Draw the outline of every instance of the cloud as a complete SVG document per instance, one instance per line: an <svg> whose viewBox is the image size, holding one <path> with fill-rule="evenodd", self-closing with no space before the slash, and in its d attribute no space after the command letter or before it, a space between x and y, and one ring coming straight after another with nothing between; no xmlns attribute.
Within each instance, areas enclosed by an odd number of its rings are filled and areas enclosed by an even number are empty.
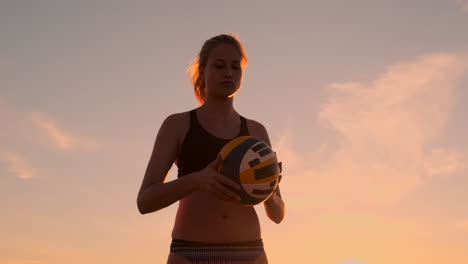
<svg viewBox="0 0 468 264"><path fill-rule="evenodd" d="M0 152L0 166L2 163L6 164L6 170L18 178L25 180L29 180L29 179L42 177L49 176L56 174L56 170L52 168L37 167L33 165L33 163L26 157L23 154L10 152Z"/></svg>
<svg viewBox="0 0 468 264"><path fill-rule="evenodd" d="M390 205L399 200L423 181L423 177L449 175L467 166L463 154L453 150L434 145L435 141L443 134L455 102L457 85L466 69L466 61L465 57L447 53L437 53L392 65L370 83L353 82L333 83L327 87L328 95L317 115L319 125L330 132L328 136L323 138L323 144L308 153L298 153L294 148L294 135L286 132L278 141L276 148L279 158L283 160L284 170L283 186L292 190L291 198L297 206L310 208L325 209L335 206L346 208L351 205L355 208L370 206ZM294 181L289 183L287 175L294 175L289 181Z"/></svg>
<svg viewBox="0 0 468 264"><path fill-rule="evenodd" d="M459 4L463 11L468 12L468 0L457 0L455 1Z"/></svg>
<svg viewBox="0 0 468 264"><path fill-rule="evenodd" d="M31 167L21 155L16 153L11 153L3 152L5 153L0 153L0 160L6 161L8 164L8 168L7 170L11 173L12 173L19 178L24 179L29 179L35 176L37 172L37 170L36 169Z"/></svg>
<svg viewBox="0 0 468 264"><path fill-rule="evenodd" d="M431 153L427 155L424 160L423 165L427 176L450 175L456 171L467 167L466 159L461 153L451 152L443 149L439 149L435 148L436 149L432 149Z"/></svg>
<svg viewBox="0 0 468 264"><path fill-rule="evenodd" d="M63 152L94 151L99 147L93 140L78 136L66 131L55 121L44 113L36 112L22 112L17 110L9 104L5 98L0 95L0 120L2 120L2 135L0 138L0 165L9 172L22 179L29 179L52 174L56 171L52 168L40 168L34 166L34 162L44 164L40 161L37 161L37 157L42 157L48 150L53 149ZM36 157L36 161L31 161L28 157Z"/></svg>
<svg viewBox="0 0 468 264"><path fill-rule="evenodd" d="M29 119L35 127L39 130L42 135L50 145L61 151L67 152L84 151L94 151L97 147L96 143L88 139L82 138L71 134L63 129L51 118L44 113L38 112L32 112L28 114Z"/></svg>
<svg viewBox="0 0 468 264"><path fill-rule="evenodd" d="M99 145L94 141L75 134L62 128L59 123L48 114L41 112L21 112L8 105L6 100L0 96L0 117L5 125L2 131L3 135L0 139L1 151L11 151L16 147L27 142L32 143L40 143L48 148L52 148L63 152L96 151Z"/></svg>

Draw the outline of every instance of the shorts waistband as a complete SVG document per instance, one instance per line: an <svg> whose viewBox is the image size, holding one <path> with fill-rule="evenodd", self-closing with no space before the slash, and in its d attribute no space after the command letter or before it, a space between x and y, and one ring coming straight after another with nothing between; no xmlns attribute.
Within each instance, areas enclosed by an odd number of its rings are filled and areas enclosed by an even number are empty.
<svg viewBox="0 0 468 264"><path fill-rule="evenodd" d="M228 242L217 243L211 242L206 242L196 241L186 240L176 239L172 239L171 247L175 246L188 247L263 247L263 239L253 240L244 241Z"/></svg>
<svg viewBox="0 0 468 264"><path fill-rule="evenodd" d="M244 261L250 261L254 260L259 256L264 253L264 248L262 239L247 241L220 243L215 243L192 241L176 239L173 239L170 247L170 251L177 254L185 257L193 263L244 263Z"/></svg>

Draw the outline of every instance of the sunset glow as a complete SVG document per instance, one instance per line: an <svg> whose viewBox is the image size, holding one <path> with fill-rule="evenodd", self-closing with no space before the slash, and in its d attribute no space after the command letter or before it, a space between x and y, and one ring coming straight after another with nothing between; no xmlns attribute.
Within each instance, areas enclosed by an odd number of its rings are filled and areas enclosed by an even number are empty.
<svg viewBox="0 0 468 264"><path fill-rule="evenodd" d="M468 60L468 0L355 1L256 1L244 2L200 1L163 3L158 1L45 1L5 1L0 4L0 30L2 37L0 48L0 117L2 124L0 143L0 205L3 211L0 223L0 264L83 264L166 263L178 202L153 214L142 215L137 211L136 198L158 129L169 114L189 111L198 105L187 70L206 39L221 33L234 33L240 37L248 57L240 91L235 95L234 104L238 113L265 124L274 149L283 165L281 190L286 206L286 216L280 224L273 223L265 214L263 205L255 207L261 223L264 244L270 264L464 264L468 263ZM168 182L176 178L177 168L174 164L168 175Z"/></svg>

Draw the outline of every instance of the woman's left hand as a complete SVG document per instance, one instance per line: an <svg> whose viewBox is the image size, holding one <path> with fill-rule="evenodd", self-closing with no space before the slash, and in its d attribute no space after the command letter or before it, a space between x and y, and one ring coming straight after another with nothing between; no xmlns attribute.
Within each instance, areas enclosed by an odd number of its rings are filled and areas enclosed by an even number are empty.
<svg viewBox="0 0 468 264"><path fill-rule="evenodd" d="M278 164L280 171L279 179L278 180L278 185L281 181L282 177L281 172L282 174L282 162L279 162Z"/></svg>

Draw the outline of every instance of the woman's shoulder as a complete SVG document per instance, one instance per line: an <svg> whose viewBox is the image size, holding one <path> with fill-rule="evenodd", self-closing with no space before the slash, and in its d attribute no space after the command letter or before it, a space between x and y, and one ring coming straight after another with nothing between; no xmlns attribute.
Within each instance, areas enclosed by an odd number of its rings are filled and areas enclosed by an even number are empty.
<svg viewBox="0 0 468 264"><path fill-rule="evenodd" d="M173 125L182 123L183 122L189 118L189 112L191 111L186 111L184 112L179 112L170 114L165 118L164 122L167 122L173 124Z"/></svg>
<svg viewBox="0 0 468 264"><path fill-rule="evenodd" d="M178 148L178 154L183 141L183 140L188 131L190 127L190 111L186 111L184 112L180 112L171 114L166 117L160 129L164 129L166 133L170 133L176 139Z"/></svg>
<svg viewBox="0 0 468 264"><path fill-rule="evenodd" d="M264 125L260 122L256 120L243 117L246 119L247 127L249 131L250 135L257 137L264 137L267 132L267 131Z"/></svg>
<svg viewBox="0 0 468 264"><path fill-rule="evenodd" d="M179 112L168 115L163 122L163 125L166 125L176 132L177 130L179 133L182 129L182 131L188 128L189 127L190 115L190 111L185 111L183 112Z"/></svg>

